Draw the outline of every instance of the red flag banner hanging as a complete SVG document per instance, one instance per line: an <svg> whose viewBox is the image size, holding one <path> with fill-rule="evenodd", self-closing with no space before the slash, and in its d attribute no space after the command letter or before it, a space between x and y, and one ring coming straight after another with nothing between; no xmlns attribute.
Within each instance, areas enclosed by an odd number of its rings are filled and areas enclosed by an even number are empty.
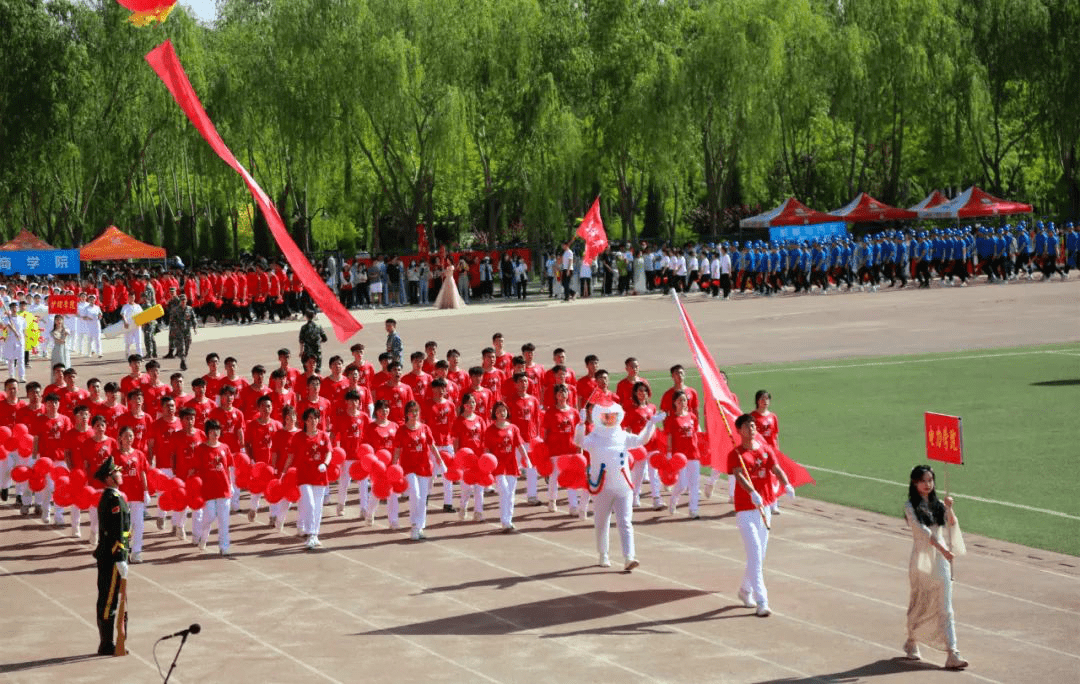
<svg viewBox="0 0 1080 684"><path fill-rule="evenodd" d="M279 247L313 300L330 319L339 342L344 342L361 329L361 325L338 300L313 267L288 233L272 201L225 145L202 106L174 51L171 41L167 40L146 55L146 60L165 84L178 104L216 154L240 175L260 208Z"/></svg>
<svg viewBox="0 0 1080 684"><path fill-rule="evenodd" d="M586 245L583 259L583 263L588 264L594 263L595 257L608 247L608 241L600 214L599 200L598 196L575 233L584 240Z"/></svg>
<svg viewBox="0 0 1080 684"><path fill-rule="evenodd" d="M418 252L422 257L426 257L429 253L429 243L426 232L425 225L423 224L418 224L416 228L417 234Z"/></svg>

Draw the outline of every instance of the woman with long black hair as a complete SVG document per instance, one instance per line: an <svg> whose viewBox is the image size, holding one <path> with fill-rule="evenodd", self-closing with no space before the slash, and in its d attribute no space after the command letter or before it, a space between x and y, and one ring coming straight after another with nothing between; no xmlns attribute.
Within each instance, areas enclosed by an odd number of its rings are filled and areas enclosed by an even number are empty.
<svg viewBox="0 0 1080 684"><path fill-rule="evenodd" d="M919 642L936 649L948 652L945 669L963 669L969 664L958 654L952 600L951 563L955 555L964 554L965 548L951 497L939 500L936 494L934 473L930 465L918 465L911 471L908 500L905 504L905 516L913 534L914 541L909 568L911 591L907 616L907 640L904 646L906 656L911 659L920 659Z"/></svg>

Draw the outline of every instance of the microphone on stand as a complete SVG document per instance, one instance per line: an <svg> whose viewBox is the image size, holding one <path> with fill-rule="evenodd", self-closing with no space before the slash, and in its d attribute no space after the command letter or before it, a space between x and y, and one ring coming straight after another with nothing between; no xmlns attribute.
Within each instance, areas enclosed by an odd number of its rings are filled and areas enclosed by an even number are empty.
<svg viewBox="0 0 1080 684"><path fill-rule="evenodd" d="M191 634L193 635L201 632L201 627L198 623L194 623L188 628L163 637L159 640L164 640L176 637L185 637Z"/></svg>

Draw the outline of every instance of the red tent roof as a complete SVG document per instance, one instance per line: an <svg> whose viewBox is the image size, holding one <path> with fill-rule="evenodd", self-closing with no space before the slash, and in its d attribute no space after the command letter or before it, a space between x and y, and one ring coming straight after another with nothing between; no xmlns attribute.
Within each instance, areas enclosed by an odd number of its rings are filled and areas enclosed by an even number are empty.
<svg viewBox="0 0 1080 684"><path fill-rule="evenodd" d="M80 249L80 261L136 259L164 259L166 255L166 249L142 242L128 235L114 226L110 226L95 239Z"/></svg>
<svg viewBox="0 0 1080 684"><path fill-rule="evenodd" d="M807 225L833 222L837 220L835 216L811 209L792 197L786 200L776 208L758 215L742 219L740 223L740 227L755 228L766 228L774 226Z"/></svg>
<svg viewBox="0 0 1080 684"><path fill-rule="evenodd" d="M937 219L953 219L983 217L1001 215L1029 213L1033 212L1033 207L1028 204L1000 199L989 194L973 185L948 203L919 212L922 218Z"/></svg>
<svg viewBox="0 0 1080 684"><path fill-rule="evenodd" d="M895 220L910 220L918 218L918 214L913 211L897 208L883 203L865 193L860 193L847 206L828 212L828 213L850 223L863 222L875 222Z"/></svg>
<svg viewBox="0 0 1080 684"><path fill-rule="evenodd" d="M915 205L909 208L910 210L918 213L921 217L923 211L948 203L950 201L948 197L938 190L934 190L931 194Z"/></svg>
<svg viewBox="0 0 1080 684"><path fill-rule="evenodd" d="M11 240L0 246L0 250L7 251L55 250L56 248L50 245L43 240L24 228L20 233Z"/></svg>

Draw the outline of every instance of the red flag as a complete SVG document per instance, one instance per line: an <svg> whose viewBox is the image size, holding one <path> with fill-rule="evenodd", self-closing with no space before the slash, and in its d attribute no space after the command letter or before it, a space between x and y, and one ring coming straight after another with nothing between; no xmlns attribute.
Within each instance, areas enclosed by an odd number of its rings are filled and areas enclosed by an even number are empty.
<svg viewBox="0 0 1080 684"><path fill-rule="evenodd" d="M332 323L337 339L343 343L361 329L361 325L338 300L315 270L288 233L273 203L244 167L239 163L220 137L197 97L175 53L171 41L167 40L146 55L146 60L165 84L178 104L214 151L220 157L242 177L260 208L278 245L305 288Z"/></svg>
<svg viewBox="0 0 1080 684"><path fill-rule="evenodd" d="M417 232L418 247L418 251L421 256L425 258L429 255L429 244L424 224L418 224L416 228Z"/></svg>
<svg viewBox="0 0 1080 684"><path fill-rule="evenodd" d="M705 422L709 445L709 461L711 466L726 471L727 455L740 441L735 432L734 421L742 413L736 395L731 391L724 377L719 371L710 353L698 334L677 293L672 291L692 356L701 375L706 398L705 405ZM806 469L779 451L775 450L777 460L793 487L815 482Z"/></svg>
<svg viewBox="0 0 1080 684"><path fill-rule="evenodd" d="M605 250L608 246L608 242L600 214L599 195L595 200L576 232L585 242L586 246L583 263L592 265L596 256Z"/></svg>

